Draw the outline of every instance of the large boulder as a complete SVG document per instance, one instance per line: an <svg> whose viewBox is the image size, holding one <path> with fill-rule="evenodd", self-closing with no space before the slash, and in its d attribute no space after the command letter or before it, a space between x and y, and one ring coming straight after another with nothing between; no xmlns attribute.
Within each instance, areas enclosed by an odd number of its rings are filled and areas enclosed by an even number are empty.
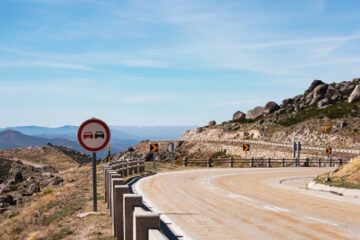
<svg viewBox="0 0 360 240"><path fill-rule="evenodd" d="M280 109L279 105L277 103L273 102L268 102L265 107L264 109L264 113L269 114L270 114L279 109Z"/></svg>
<svg viewBox="0 0 360 240"><path fill-rule="evenodd" d="M323 99L325 98L327 89L328 89L329 85L327 84L321 84L314 88L313 93L312 91L313 97L313 98L311 102L310 101L310 105L311 105L318 102Z"/></svg>
<svg viewBox="0 0 360 240"><path fill-rule="evenodd" d="M317 104L319 108L326 106L330 104L330 99L326 97L326 98L323 99L318 102Z"/></svg>
<svg viewBox="0 0 360 240"><path fill-rule="evenodd" d="M232 120L236 120L245 119L246 115L246 114L240 111L238 111L234 113L233 116Z"/></svg>
<svg viewBox="0 0 360 240"><path fill-rule="evenodd" d="M348 100L349 103L355 102L359 100L360 100L360 83L359 86L358 84L350 95L349 99Z"/></svg>
<svg viewBox="0 0 360 240"><path fill-rule="evenodd" d="M284 99L282 102L282 105L286 105L291 104L293 103L293 99L289 98L288 99Z"/></svg>
<svg viewBox="0 0 360 240"><path fill-rule="evenodd" d="M216 121L215 120L211 120L208 124L208 126L215 126L216 125Z"/></svg>
<svg viewBox="0 0 360 240"><path fill-rule="evenodd" d="M312 92L317 86L324 84L325 83L320 80L314 80L309 87L305 92L305 94Z"/></svg>
<svg viewBox="0 0 360 240"><path fill-rule="evenodd" d="M246 116L246 119L254 119L258 117L263 115L264 113L264 108L259 106L251 110L249 110Z"/></svg>

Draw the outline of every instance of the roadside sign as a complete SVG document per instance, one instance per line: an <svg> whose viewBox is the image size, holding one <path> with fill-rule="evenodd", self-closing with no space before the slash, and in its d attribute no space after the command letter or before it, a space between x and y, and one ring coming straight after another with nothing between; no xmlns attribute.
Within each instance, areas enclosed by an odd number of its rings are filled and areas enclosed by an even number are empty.
<svg viewBox="0 0 360 240"><path fill-rule="evenodd" d="M169 143L167 146L168 151L169 153L173 153L175 151L175 147L174 143Z"/></svg>
<svg viewBox="0 0 360 240"><path fill-rule="evenodd" d="M100 151L105 148L108 144L110 140L110 130L108 126L102 121L98 119L92 118L82 123L78 130L77 134L78 142L84 149L93 153L92 165L93 187L93 211L97 213L97 202L96 169L96 152ZM110 145L109 147L109 156L110 154Z"/></svg>
<svg viewBox="0 0 360 240"><path fill-rule="evenodd" d="M157 152L158 152L158 144L151 144L150 147L150 152L154 152L152 153Z"/></svg>
<svg viewBox="0 0 360 240"><path fill-rule="evenodd" d="M108 126L102 121L98 119L93 118L88 120L81 124L81 125L78 130L77 136L79 144L86 150L92 152L96 152L100 151L105 148L108 144L110 140L110 130Z"/></svg>
<svg viewBox="0 0 360 240"><path fill-rule="evenodd" d="M332 153L332 148L328 147L327 149L326 147L326 153L327 155L331 155Z"/></svg>
<svg viewBox="0 0 360 240"><path fill-rule="evenodd" d="M243 147L243 151L247 151L245 152L250 151L250 144L244 144Z"/></svg>

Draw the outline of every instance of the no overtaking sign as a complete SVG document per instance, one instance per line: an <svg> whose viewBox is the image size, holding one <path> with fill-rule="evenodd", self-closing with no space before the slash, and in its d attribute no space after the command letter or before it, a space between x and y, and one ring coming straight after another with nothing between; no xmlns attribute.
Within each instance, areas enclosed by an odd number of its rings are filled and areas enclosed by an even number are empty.
<svg viewBox="0 0 360 240"><path fill-rule="evenodd" d="M79 144L87 151L93 152L92 166L93 184L93 209L95 213L97 210L97 200L96 177L96 152L100 151L106 147L110 140L110 130L108 126L102 121L98 119L93 118L88 120L81 124L78 130L77 136Z"/></svg>

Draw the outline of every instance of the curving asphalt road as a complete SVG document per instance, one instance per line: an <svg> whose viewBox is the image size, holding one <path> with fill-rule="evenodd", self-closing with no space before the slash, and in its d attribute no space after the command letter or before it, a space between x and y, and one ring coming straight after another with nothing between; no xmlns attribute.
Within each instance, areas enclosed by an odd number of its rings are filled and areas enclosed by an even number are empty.
<svg viewBox="0 0 360 240"><path fill-rule="evenodd" d="M136 185L138 193L143 194L145 201L156 211L161 213L163 218L173 223L169 224L179 235L183 235L182 239L305 239L360 239L360 200L346 198L329 193L323 193L304 189L305 183L311 180L313 176L329 171L329 168L242 168L238 169L218 169L190 170L178 172L160 174L140 180Z"/></svg>

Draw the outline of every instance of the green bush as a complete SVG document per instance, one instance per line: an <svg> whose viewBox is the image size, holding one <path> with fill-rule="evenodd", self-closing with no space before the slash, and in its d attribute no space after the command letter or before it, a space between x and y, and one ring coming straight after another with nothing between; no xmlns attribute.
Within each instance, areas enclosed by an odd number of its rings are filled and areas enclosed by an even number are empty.
<svg viewBox="0 0 360 240"><path fill-rule="evenodd" d="M290 117L284 120L279 121L278 123L284 126L290 126L310 119L327 117L331 119L333 119L345 117L350 116L354 116L354 117L358 115L360 111L358 105L355 103L341 102L339 102L326 108L321 109L315 106L311 106L310 108L306 109L295 116Z"/></svg>

